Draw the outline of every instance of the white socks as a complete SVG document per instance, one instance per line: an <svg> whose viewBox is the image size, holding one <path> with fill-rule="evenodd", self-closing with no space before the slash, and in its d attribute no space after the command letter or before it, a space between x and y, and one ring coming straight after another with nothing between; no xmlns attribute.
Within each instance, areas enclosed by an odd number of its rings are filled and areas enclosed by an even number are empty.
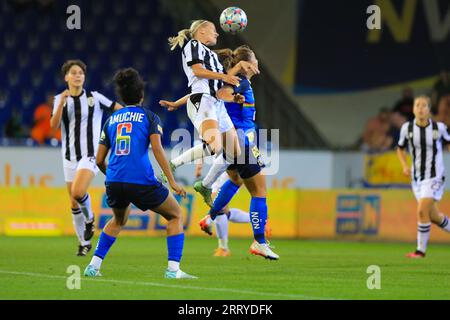
<svg viewBox="0 0 450 320"><path fill-rule="evenodd" d="M430 237L430 235L431 223L420 223L419 221L418 225L417 244L417 250L423 252L421 253L425 253L427 248L427 244Z"/></svg>
<svg viewBox="0 0 450 320"><path fill-rule="evenodd" d="M90 197L88 193L86 193L84 197L80 200L79 199L78 203L83 213L86 218L86 222L89 222L93 220L94 216L93 212L92 211Z"/></svg>
<svg viewBox="0 0 450 320"><path fill-rule="evenodd" d="M94 266L94 269L95 267L98 271L100 269L103 259L102 259L99 257L94 255L91 260L90 265Z"/></svg>
<svg viewBox="0 0 450 320"><path fill-rule="evenodd" d="M198 159L201 159L207 157L211 155L211 153L209 149L206 145L206 144L201 143L196 145L192 148L183 153L177 157L169 161L176 167L178 167L184 164L192 162Z"/></svg>
<svg viewBox="0 0 450 320"><path fill-rule="evenodd" d="M169 260L168 263L168 270L171 271L178 271L179 269L179 267L180 263L178 262Z"/></svg>
<svg viewBox="0 0 450 320"><path fill-rule="evenodd" d="M219 247L224 249L228 249L228 225L229 221L237 223L250 223L250 217L249 213L239 209L231 207L228 218L227 215L228 214L218 215L215 220L217 237L219 243Z"/></svg>
<svg viewBox="0 0 450 320"><path fill-rule="evenodd" d="M219 241L219 247L223 248L224 249L228 249L228 219L226 215L222 214L223 215L218 215L215 220L216 229L217 235L217 237Z"/></svg>
<svg viewBox="0 0 450 320"><path fill-rule="evenodd" d="M230 163L227 163L221 154L214 159L213 163L204 179L203 178L202 185L205 187L211 189L214 183L226 170Z"/></svg>
<svg viewBox="0 0 450 320"><path fill-rule="evenodd" d="M85 241L84 238L85 222L85 218L80 208L76 209L72 208L72 216L73 222L77 236L78 239L81 245L86 246L84 245L90 244L90 241Z"/></svg>
<svg viewBox="0 0 450 320"><path fill-rule="evenodd" d="M235 208L231 208L230 211L229 215L229 219L231 222L240 223L250 223L250 217L249 213L239 209Z"/></svg>
<svg viewBox="0 0 450 320"><path fill-rule="evenodd" d="M225 250L229 250L228 245L228 238L220 239L219 237L218 242L219 248L221 248Z"/></svg>

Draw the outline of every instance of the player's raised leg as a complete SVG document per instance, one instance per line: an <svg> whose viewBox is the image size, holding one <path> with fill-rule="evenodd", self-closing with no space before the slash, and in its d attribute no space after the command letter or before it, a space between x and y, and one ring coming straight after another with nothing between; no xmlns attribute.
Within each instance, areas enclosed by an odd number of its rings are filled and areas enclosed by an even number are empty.
<svg viewBox="0 0 450 320"><path fill-rule="evenodd" d="M437 205L437 202L434 202L432 207L431 210L431 221L438 226L443 230L446 232L450 233L450 223L448 216L441 212L440 211Z"/></svg>

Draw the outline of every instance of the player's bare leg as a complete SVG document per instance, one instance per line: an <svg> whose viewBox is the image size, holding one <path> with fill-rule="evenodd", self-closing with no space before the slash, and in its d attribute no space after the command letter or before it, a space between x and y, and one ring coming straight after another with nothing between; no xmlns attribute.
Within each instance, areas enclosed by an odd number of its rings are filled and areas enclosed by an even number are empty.
<svg viewBox="0 0 450 320"><path fill-rule="evenodd" d="M79 244L78 247L77 256L85 256L90 251L92 247L89 241L84 240L85 224L85 218L79 205L75 198L72 195L72 182L67 182L66 185L71 205L72 218L75 230Z"/></svg>
<svg viewBox="0 0 450 320"><path fill-rule="evenodd" d="M425 257L428 241L430 237L431 221L431 213L434 202L434 198L421 198L418 202L418 207L417 211L418 219L417 247L416 251L412 253L407 254L407 258L421 258Z"/></svg>
<svg viewBox="0 0 450 320"><path fill-rule="evenodd" d="M92 181L95 176L91 170L85 169L77 170L75 177L72 184L71 193L72 197L77 201L85 217L85 223L84 240L88 241L94 236L95 227L94 214L92 210L90 197L87 192L88 188Z"/></svg>

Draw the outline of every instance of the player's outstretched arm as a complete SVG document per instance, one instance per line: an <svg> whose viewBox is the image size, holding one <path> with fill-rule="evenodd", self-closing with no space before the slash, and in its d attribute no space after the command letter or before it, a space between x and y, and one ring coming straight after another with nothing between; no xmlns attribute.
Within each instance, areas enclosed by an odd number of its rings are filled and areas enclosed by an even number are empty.
<svg viewBox="0 0 450 320"><path fill-rule="evenodd" d="M225 82L235 86L239 84L239 82L240 78L234 75L220 73L211 71L204 68L201 63L198 63L191 66L193 72L196 77L201 78L217 80L221 80Z"/></svg>
<svg viewBox="0 0 450 320"><path fill-rule="evenodd" d="M174 102L165 100L160 100L159 102L160 106L165 107L169 110L167 111L172 111L176 110L180 107L186 104L190 94L188 94Z"/></svg>
<svg viewBox="0 0 450 320"><path fill-rule="evenodd" d="M251 72L254 74L259 74L260 72L257 66L254 65L246 61L240 61L233 67L227 71L228 76L229 75L233 75L233 76L241 72L243 72L247 73Z"/></svg>
<svg viewBox="0 0 450 320"><path fill-rule="evenodd" d="M176 194L181 195L184 199L186 196L186 191L180 186L176 182L173 175L172 170L171 170L163 148L161 142L161 136L158 134L150 134L150 141L152 148L154 156L163 172L166 176L169 184L172 189Z"/></svg>
<svg viewBox="0 0 450 320"><path fill-rule="evenodd" d="M105 161L108 153L109 149L108 147L102 144L99 144L99 145L96 157L96 164L102 173L106 175L106 174L107 165Z"/></svg>
<svg viewBox="0 0 450 320"><path fill-rule="evenodd" d="M225 86L220 89L219 90L216 95L218 99L222 100L226 102L235 102L241 104L245 102L245 97L239 93L235 94L233 88L229 86Z"/></svg>
<svg viewBox="0 0 450 320"><path fill-rule="evenodd" d="M405 150L399 147L397 147L397 155L401 163L404 175L409 176L410 174L410 170L408 167L406 158L406 154Z"/></svg>

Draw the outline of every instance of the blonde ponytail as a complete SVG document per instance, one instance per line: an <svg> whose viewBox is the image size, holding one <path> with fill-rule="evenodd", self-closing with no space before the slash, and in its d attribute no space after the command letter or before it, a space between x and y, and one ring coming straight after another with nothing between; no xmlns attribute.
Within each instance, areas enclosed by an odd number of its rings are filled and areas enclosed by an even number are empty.
<svg viewBox="0 0 450 320"><path fill-rule="evenodd" d="M177 36L167 38L170 46L171 51L173 51L178 45L181 49L182 48L186 40L192 39L195 34L200 27L201 26L206 23L210 21L206 20L197 20L193 21L189 29L184 29L179 31Z"/></svg>

